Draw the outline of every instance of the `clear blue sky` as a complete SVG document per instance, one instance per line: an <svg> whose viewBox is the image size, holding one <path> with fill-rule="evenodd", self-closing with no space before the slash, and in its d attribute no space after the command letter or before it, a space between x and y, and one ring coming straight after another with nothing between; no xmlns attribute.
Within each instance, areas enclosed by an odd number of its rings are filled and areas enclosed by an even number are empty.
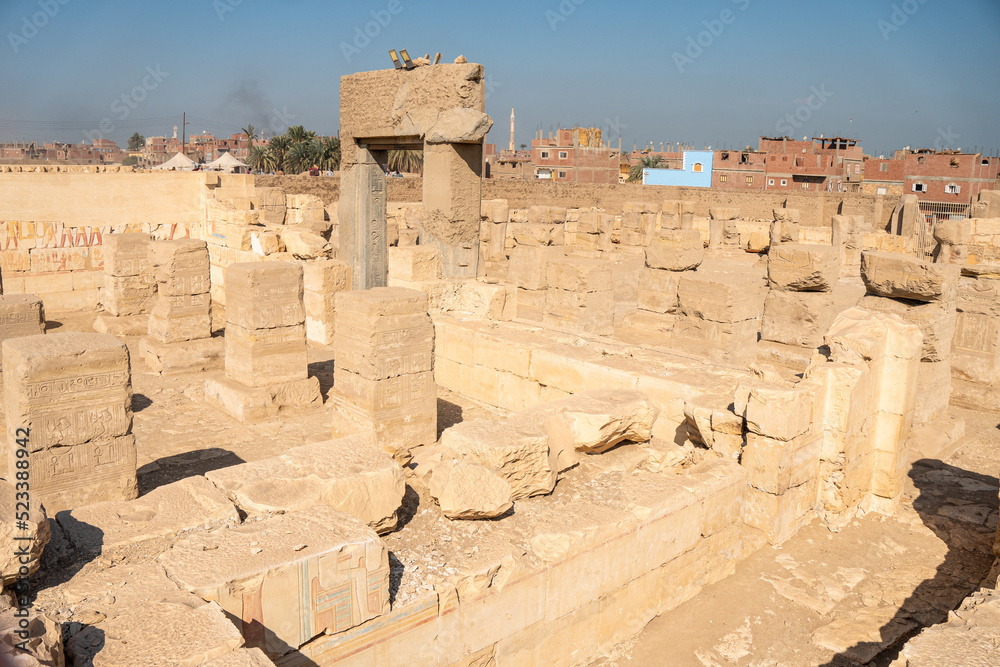
<svg viewBox="0 0 1000 667"><path fill-rule="evenodd" d="M172 2L68 0L0 0L0 140L49 139L79 142L102 127L121 144L134 130L146 135L170 134L185 110L193 120L187 132L233 133L249 122L268 130L298 123L324 134L336 134L339 126L339 77L353 72L390 67L387 50L406 47L413 57L441 50L448 63L460 54L485 65L490 93L486 108L497 123L488 140L506 147L511 107L518 111L517 143L529 143L535 130L578 125L604 126L605 137L626 145L680 141L716 147L755 144L758 135L830 136L853 133L873 155L902 146L1000 149L1000 76L996 62L1000 17L999 0L843 0L835 3L800 0L615 1L595 0L508 0L491 3L451 0L376 0L369 2L325 2L318 0L176 0ZM354 38L368 27L370 44ZM374 10L386 25L372 23Z"/></svg>

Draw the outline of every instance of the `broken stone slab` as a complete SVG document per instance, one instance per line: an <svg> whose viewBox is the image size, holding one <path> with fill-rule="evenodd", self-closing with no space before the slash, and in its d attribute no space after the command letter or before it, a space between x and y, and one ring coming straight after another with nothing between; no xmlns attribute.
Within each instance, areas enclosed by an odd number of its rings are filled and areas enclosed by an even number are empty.
<svg viewBox="0 0 1000 667"><path fill-rule="evenodd" d="M760 317L763 303L758 302L756 290L749 286L745 276L738 274L696 272L684 275L680 280L678 290L679 310L682 314L692 318L722 323L732 323L756 320Z"/></svg>
<svg viewBox="0 0 1000 667"><path fill-rule="evenodd" d="M362 437L349 437L293 448L279 456L208 472L205 476L232 499L240 509L249 514L274 513L297 511L319 504L353 515L380 533L390 532L397 526L397 516L405 491L402 468L393 458Z"/></svg>
<svg viewBox="0 0 1000 667"><path fill-rule="evenodd" d="M834 296L833 292L796 292L772 289L766 298L761 326L761 340L809 348L817 348L823 344L824 337L833 321L836 313Z"/></svg>
<svg viewBox="0 0 1000 667"><path fill-rule="evenodd" d="M38 613L34 608L25 609L25 616L18 607L10 606L5 597L0 596L0 665L7 667L64 667L65 661L61 624L46 615Z"/></svg>
<svg viewBox="0 0 1000 667"><path fill-rule="evenodd" d="M132 336L142 336L147 333L149 316L144 314L125 316L114 316L102 313L96 317L93 327L96 332L113 335L117 337Z"/></svg>
<svg viewBox="0 0 1000 667"><path fill-rule="evenodd" d="M709 210L711 219L725 221L733 220L739 217L741 211L737 208L714 207Z"/></svg>
<svg viewBox="0 0 1000 667"><path fill-rule="evenodd" d="M331 244L321 235L309 229L288 227L281 230L280 239L285 246L287 252L292 254L296 259L309 260L328 256L331 251Z"/></svg>
<svg viewBox="0 0 1000 667"><path fill-rule="evenodd" d="M475 520L496 518L506 513L513 505L510 486L504 479L480 464L463 461L443 461L433 466L429 486L431 495L437 500L444 515L449 519L462 520Z"/></svg>
<svg viewBox="0 0 1000 667"><path fill-rule="evenodd" d="M374 531L357 518L324 506L267 517L241 526L192 535L158 557L170 577L187 590L221 606L231 616L249 647L261 648L269 657L280 656L300 647L318 635L339 633L389 612L389 552Z"/></svg>
<svg viewBox="0 0 1000 667"><path fill-rule="evenodd" d="M69 648L75 664L91 664L95 667L116 667L123 665L138 667L152 667L165 664L165 657L169 656L170 663L181 665L199 665L224 656L242 647L245 640L217 603L211 602L194 608L174 602L149 602L142 605L141 611L116 616L100 626L89 626L71 640ZM92 656L92 663L84 662L88 656Z"/></svg>
<svg viewBox="0 0 1000 667"><path fill-rule="evenodd" d="M795 244L771 245L768 255L768 278L772 288L793 291L809 291L832 292L838 281L840 266L838 252L831 246L814 246Z"/></svg>
<svg viewBox="0 0 1000 667"><path fill-rule="evenodd" d="M688 426L688 434L691 439L728 458L738 460L744 443L743 430L745 420L730 408L733 402L731 397L720 394L703 394L684 401L684 413Z"/></svg>
<svg viewBox="0 0 1000 667"><path fill-rule="evenodd" d="M239 524L240 518L235 507L223 493L204 477L196 476L160 487L135 500L103 502L61 512L55 517L65 535L77 550L83 553L97 553L162 537L167 537L195 527L230 525Z"/></svg>
<svg viewBox="0 0 1000 667"><path fill-rule="evenodd" d="M505 480L510 486L512 500L551 493L555 486L556 472L550 464L548 438L537 421L475 419L460 423L445 430L441 436L441 444L453 452L457 459L479 463Z"/></svg>
<svg viewBox="0 0 1000 667"><path fill-rule="evenodd" d="M388 274L391 279L402 280L413 282L436 280L440 279L442 271L441 258L441 251L437 248L426 246L412 246L408 247L390 247L388 254Z"/></svg>
<svg viewBox="0 0 1000 667"><path fill-rule="evenodd" d="M169 344L161 342L151 337L145 336L140 339L139 352L149 371L156 374L194 372L220 370L224 367L225 339L221 337L192 340Z"/></svg>
<svg viewBox="0 0 1000 667"><path fill-rule="evenodd" d="M22 506L18 507L18 493L24 493L26 489L30 489L24 481L18 488L16 479L12 483L0 479L0 544L5 545L0 555L0 588L8 586L21 578L25 578L38 570L43 550L51 537L51 529L44 509L38 500L29 498L28 519L25 523L26 529L18 530L16 517L24 511Z"/></svg>
<svg viewBox="0 0 1000 667"><path fill-rule="evenodd" d="M800 223L800 212L798 209L782 208L777 209L773 209L773 217L774 221L783 222L796 223Z"/></svg>
<svg viewBox="0 0 1000 667"><path fill-rule="evenodd" d="M673 271L683 271L692 270L698 267L704 259L705 254L704 247L700 234L697 230L661 230L655 239L645 250L646 260L646 266L652 269L661 269Z"/></svg>
<svg viewBox="0 0 1000 667"><path fill-rule="evenodd" d="M560 451L571 448L579 452L590 454L601 454L624 442L644 442L650 439L658 411L645 394L638 391L598 389L579 393L569 398L546 405L544 410L554 412L552 416L545 420L544 428L549 437L549 450Z"/></svg>
<svg viewBox="0 0 1000 667"><path fill-rule="evenodd" d="M922 336L918 327L903 321L899 316L871 311L855 307L845 310L839 314L825 337L826 345L830 348L832 361L853 364L864 364L887 357L903 360L919 359L922 349ZM910 378L906 381L913 382L915 378Z"/></svg>
<svg viewBox="0 0 1000 667"><path fill-rule="evenodd" d="M736 414L744 417L746 421L746 428L749 432L783 441L789 441L807 432L811 424L812 412L812 398L808 387L788 387L755 380L741 382L737 388L734 405Z"/></svg>
<svg viewBox="0 0 1000 667"><path fill-rule="evenodd" d="M862 278L869 293L881 296L928 302L933 301L954 301L957 291L960 269L958 265L934 264L901 254L880 252L863 252L862 257Z"/></svg>
<svg viewBox="0 0 1000 667"><path fill-rule="evenodd" d="M481 142L493 125L493 120L486 114L475 109L456 107L440 112L431 126L425 129L425 142L430 143L476 143Z"/></svg>
<svg viewBox="0 0 1000 667"><path fill-rule="evenodd" d="M878 296L865 296L857 303L858 307L871 311L892 314L911 324L918 326L923 336L923 344L920 361L929 362L945 361L951 358L952 347L956 332L957 314L953 304L940 301L936 302L908 301Z"/></svg>
<svg viewBox="0 0 1000 667"><path fill-rule="evenodd" d="M205 400L241 422L246 423L265 420L276 416L282 408L305 408L320 407L323 402L319 381L317 377L310 377L258 387L250 387L221 374L206 379L205 388Z"/></svg>
<svg viewBox="0 0 1000 667"><path fill-rule="evenodd" d="M5 340L24 336L41 335L45 333L45 320L43 304L40 298L32 294L8 294L0 296L0 343Z"/></svg>

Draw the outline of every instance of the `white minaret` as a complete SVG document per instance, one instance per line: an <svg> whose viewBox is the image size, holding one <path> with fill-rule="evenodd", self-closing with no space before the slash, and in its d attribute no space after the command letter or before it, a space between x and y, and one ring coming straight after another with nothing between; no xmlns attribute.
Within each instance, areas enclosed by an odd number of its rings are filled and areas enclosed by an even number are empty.
<svg viewBox="0 0 1000 667"><path fill-rule="evenodd" d="M516 148L515 143L515 113L512 107L511 118L510 137L510 141L509 150L513 152Z"/></svg>

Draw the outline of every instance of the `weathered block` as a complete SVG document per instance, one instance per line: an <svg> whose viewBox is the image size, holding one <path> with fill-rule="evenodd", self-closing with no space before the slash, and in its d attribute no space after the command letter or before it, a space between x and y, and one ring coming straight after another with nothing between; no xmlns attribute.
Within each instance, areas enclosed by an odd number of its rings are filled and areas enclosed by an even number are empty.
<svg viewBox="0 0 1000 667"><path fill-rule="evenodd" d="M956 295L960 269L958 265L935 264L900 254L877 252L863 252L862 257L862 277L869 293L888 297L908 299L920 301L953 301Z"/></svg>
<svg viewBox="0 0 1000 667"><path fill-rule="evenodd" d="M140 275L132 276L123 276L103 275L103 283L102 304L107 312L114 316L118 317L148 313L155 296L155 285L149 281L147 276Z"/></svg>
<svg viewBox="0 0 1000 667"><path fill-rule="evenodd" d="M308 363L304 324L299 325L264 329L247 329L230 323L226 328L225 345L225 368L227 376L249 387L261 387L306 379L308 375Z"/></svg>
<svg viewBox="0 0 1000 667"><path fill-rule="evenodd" d="M699 231L693 230L661 230L659 234L646 249L646 264L648 268L676 271L685 271L697 268L704 259L704 247Z"/></svg>
<svg viewBox="0 0 1000 667"><path fill-rule="evenodd" d="M676 313L678 300L678 290L680 278L678 272L645 268L640 275L637 305L639 309L659 313Z"/></svg>
<svg viewBox="0 0 1000 667"><path fill-rule="evenodd" d="M179 240L151 242L148 247L148 259L153 278L157 284L158 294L162 296L177 296L210 293L209 267L210 263L206 242L189 239Z"/></svg>
<svg viewBox="0 0 1000 667"><path fill-rule="evenodd" d="M679 310L685 315L715 322L732 323L759 319L760 311L756 298L748 298L748 286L745 277L739 275L715 273L707 274L693 273L681 277L678 288Z"/></svg>
<svg viewBox="0 0 1000 667"><path fill-rule="evenodd" d="M386 179L381 167L372 161L353 166L342 175L341 196L338 207L339 225L339 249L338 258L350 267L354 289L363 290L385 286L388 274L386 204Z"/></svg>
<svg viewBox="0 0 1000 667"><path fill-rule="evenodd" d="M220 374L205 380L205 400L241 422L248 423L265 420L276 416L282 407L308 408L322 406L322 397L318 378L310 377L283 383L270 383L262 387L252 387Z"/></svg>
<svg viewBox="0 0 1000 667"><path fill-rule="evenodd" d="M794 244L771 245L768 255L768 276L772 288L794 291L809 291L832 292L839 278L839 255L832 246L814 246Z"/></svg>
<svg viewBox="0 0 1000 667"><path fill-rule="evenodd" d="M51 514L67 509L106 500L127 500L137 496L135 441L132 435L132 391L128 350L122 342L108 334L61 333L12 339L3 342L3 367L7 441L8 470L12 472L23 469L17 462L26 462L32 492ZM16 455L23 443L30 454L25 458Z"/></svg>
<svg viewBox="0 0 1000 667"><path fill-rule="evenodd" d="M904 321L918 326L923 336L923 344L920 361L931 362L950 360L952 347L956 334L956 323L957 319L954 302L925 302L907 301L877 296L865 296L858 303L859 307L872 311L897 315Z"/></svg>
<svg viewBox="0 0 1000 667"><path fill-rule="evenodd" d="M287 262L255 262L232 264L225 269L226 318L227 324L250 330L291 327L305 324L305 311L303 305L303 265Z"/></svg>
<svg viewBox="0 0 1000 667"><path fill-rule="evenodd" d="M223 338L204 338L173 343L163 343L149 336L143 336L140 340L140 355L145 362L148 370L156 374L186 372L196 372L208 370L221 370L224 366L225 343Z"/></svg>
<svg viewBox="0 0 1000 667"><path fill-rule="evenodd" d="M761 326L761 339L769 341L811 348L817 348L823 344L824 337L835 317L835 307L833 292L795 292L772 289L766 298Z"/></svg>
<svg viewBox="0 0 1000 667"><path fill-rule="evenodd" d="M26 336L40 335L45 333L45 318L42 300L32 294L8 294L0 296L0 344L6 340Z"/></svg>
<svg viewBox="0 0 1000 667"><path fill-rule="evenodd" d="M112 234L103 237L105 269L106 275L118 277L139 276L147 276L149 272L149 265L148 250L151 240L148 234L134 233Z"/></svg>
<svg viewBox="0 0 1000 667"><path fill-rule="evenodd" d="M388 256L388 275L395 279L413 282L436 280L441 278L441 252L436 248L424 246L390 248Z"/></svg>
<svg viewBox="0 0 1000 667"><path fill-rule="evenodd" d="M23 577L22 573L33 574L38 570L42 553L51 536L50 523L40 502L28 502L27 519L24 518L24 504L17 501L25 499L23 495L18 495L16 472L8 473L11 478L11 482L0 480L0 540L9 547L0 556L0 586L7 587ZM19 547L23 547L24 553L18 555Z"/></svg>

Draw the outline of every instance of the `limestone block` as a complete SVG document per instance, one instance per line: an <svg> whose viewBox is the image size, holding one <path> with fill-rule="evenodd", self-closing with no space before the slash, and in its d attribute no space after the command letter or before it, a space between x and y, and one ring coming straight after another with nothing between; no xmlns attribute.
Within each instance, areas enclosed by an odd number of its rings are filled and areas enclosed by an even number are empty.
<svg viewBox="0 0 1000 667"><path fill-rule="evenodd" d="M685 271L697 268L702 262L704 258L704 248L700 233L696 230L661 230L646 250L646 266L653 269L663 269L673 271Z"/></svg>
<svg viewBox="0 0 1000 667"><path fill-rule="evenodd" d="M210 291L208 250L205 242L191 239L151 242L148 247L148 259L151 271L160 295L175 296L206 293Z"/></svg>
<svg viewBox="0 0 1000 667"><path fill-rule="evenodd" d="M493 223L505 223L509 222L510 212L508 201L503 199L495 200L483 200L481 203L481 217Z"/></svg>
<svg viewBox="0 0 1000 667"><path fill-rule="evenodd" d="M210 312L204 314L170 317L166 317L150 314L148 322L148 333L150 337L164 344L169 344L206 339L210 338L212 331L212 321ZM157 302L163 301L163 297L158 297Z"/></svg>
<svg viewBox="0 0 1000 667"><path fill-rule="evenodd" d="M322 505L266 518L240 526L193 535L158 558L170 577L186 589L221 606L232 617L249 645L263 649L270 656L282 655L321 634L336 634L389 612L389 552L373 530L353 516Z"/></svg>
<svg viewBox="0 0 1000 667"><path fill-rule="evenodd" d="M135 443L132 434L132 391L128 350L123 342L109 335L93 333L59 333L11 339L3 342L3 373L7 435L8 471L18 470L17 461L29 461L33 502L41 502L51 514L70 508L107 500L128 500L137 496ZM29 456L25 458L16 455L25 439Z"/></svg>
<svg viewBox="0 0 1000 667"><path fill-rule="evenodd" d="M225 369L228 377L250 387L260 387L302 380L308 377L308 361L304 324L264 329L247 329L230 323L226 328L225 345Z"/></svg>
<svg viewBox="0 0 1000 667"><path fill-rule="evenodd" d="M614 221L614 217L598 211L584 211L580 213L579 218L576 224L576 233L581 234L596 235L610 233Z"/></svg>
<svg viewBox="0 0 1000 667"><path fill-rule="evenodd" d="M546 265L549 260L562 255L560 249L534 246L523 246L519 245L510 252L509 280L520 288L531 290L541 290L547 288L547 272Z"/></svg>
<svg viewBox="0 0 1000 667"><path fill-rule="evenodd" d="M968 245L970 241L972 233L972 221L967 220L941 220L935 223L933 234L934 238L938 243L956 246L961 246Z"/></svg>
<svg viewBox="0 0 1000 667"><path fill-rule="evenodd" d="M637 391L597 389L576 394L570 398L545 406L556 414L545 421L544 428L549 437L549 451L555 454L565 450L574 450L589 454L601 454L624 442L644 442L650 439L658 411L645 395Z"/></svg>
<svg viewBox="0 0 1000 667"><path fill-rule="evenodd" d="M758 319L735 322L716 322L682 313L677 319L672 332L671 344L683 352L707 357L720 363L735 364L749 363L756 355L758 335L760 326Z"/></svg>
<svg viewBox="0 0 1000 667"><path fill-rule="evenodd" d="M781 222L800 223L800 212L796 209L782 208L782 209L773 209L773 219L776 221Z"/></svg>
<svg viewBox="0 0 1000 667"><path fill-rule="evenodd" d="M789 441L774 439L754 433L749 433L740 460L741 465L747 470L749 483L756 489L777 495L783 494L816 478L819 466L822 439L818 437L801 436Z"/></svg>
<svg viewBox="0 0 1000 667"><path fill-rule="evenodd" d="M380 533L388 532L396 528L397 516L405 491L403 472L399 464L365 438L355 436L292 448L279 456L212 471L206 474L207 478L230 497L247 514L294 512L315 505L322 505L352 515Z"/></svg>
<svg viewBox="0 0 1000 667"><path fill-rule="evenodd" d="M681 276L678 288L679 311L685 315L714 322L731 323L755 320L761 315L756 299L747 297L748 286L745 278L735 274L703 273L692 273Z"/></svg>
<svg viewBox="0 0 1000 667"><path fill-rule="evenodd" d="M198 318L205 320L211 317L212 300L210 293L173 296L160 295L156 298L150 311L151 316L166 320L189 318L190 322Z"/></svg>
<svg viewBox="0 0 1000 667"><path fill-rule="evenodd" d="M303 302L306 314L305 328L307 340L323 345L333 345L335 326L335 293L326 294L308 291L303 294Z"/></svg>
<svg viewBox="0 0 1000 667"><path fill-rule="evenodd" d="M56 518L66 537L80 553L97 553L158 538L171 536L193 528L205 526L235 525L241 522L235 506L206 477L194 476L157 488L138 499L127 501L108 501L60 512Z"/></svg>
<svg viewBox="0 0 1000 667"><path fill-rule="evenodd" d="M960 267L953 265L931 263L900 254L877 252L863 252L862 257L862 277L869 293L888 297L908 299L920 301L951 301L955 299L960 271Z"/></svg>
<svg viewBox="0 0 1000 667"><path fill-rule="evenodd" d="M916 424L927 424L943 416L947 410L952 391L951 365L948 360L938 362L923 362L919 364L916 381L916 401L913 419Z"/></svg>
<svg viewBox="0 0 1000 667"><path fill-rule="evenodd" d="M303 303L303 269L301 264L286 262L252 262L232 264L225 269L226 315L227 324L250 330L290 327L305 324L305 314Z"/></svg>
<svg viewBox="0 0 1000 667"><path fill-rule="evenodd" d="M956 377L988 385L1000 385L1000 328L996 324L1000 316L1000 280L998 274L962 277L959 285L954 342L952 350L952 367Z"/></svg>
<svg viewBox="0 0 1000 667"><path fill-rule="evenodd" d="M922 347L922 337L917 326L903 322L898 316L872 312L859 308L851 308L839 313L826 337L826 344L831 349L831 360L846 363L861 364L888 356L899 360L919 359Z"/></svg>
<svg viewBox="0 0 1000 667"><path fill-rule="evenodd" d="M351 290L351 282L350 267L343 262L335 259L323 259L302 264L304 288L307 291L322 293L329 293L347 290Z"/></svg>
<svg viewBox="0 0 1000 667"><path fill-rule="evenodd" d="M637 304L639 309L657 313L676 313L678 303L678 290L680 278L678 272L645 268L640 275L639 287Z"/></svg>
<svg viewBox="0 0 1000 667"><path fill-rule="evenodd" d="M516 294L516 309L517 317L524 320L528 320L536 322L541 322L544 316L545 308L546 289L536 290L525 289L518 287Z"/></svg>
<svg viewBox="0 0 1000 667"><path fill-rule="evenodd" d="M390 248L388 256L389 277L412 282L436 280L441 279L441 252L436 248L428 246L404 247Z"/></svg>
<svg viewBox="0 0 1000 667"><path fill-rule="evenodd" d="M434 358L434 327L427 312L384 316L370 325L356 318L348 307L351 299L342 297L354 292L341 292L337 298L337 324L333 344L336 357L336 369L358 374L369 380L382 380L404 375L432 371Z"/></svg>
<svg viewBox="0 0 1000 667"><path fill-rule="evenodd" d="M740 213L740 210L736 208L730 208L714 207L710 209L710 215L713 220L719 220L726 221L733 220L739 217Z"/></svg>
<svg viewBox="0 0 1000 667"><path fill-rule="evenodd" d="M45 333L45 320L43 304L40 298L32 294L8 294L0 296L0 349L2 349L2 342L8 339L26 336L40 335Z"/></svg>
<svg viewBox="0 0 1000 667"><path fill-rule="evenodd" d="M149 234L135 233L127 233L123 234L110 234L103 237L105 265L105 273L110 276L122 277L135 276L142 276L148 274L149 268L147 253L148 247L151 241Z"/></svg>
<svg viewBox="0 0 1000 667"><path fill-rule="evenodd" d="M928 362L944 361L951 359L951 351L956 332L957 315L953 304L944 302L915 302L876 296L865 296L858 302L858 306L867 310L896 315L906 322L918 326L923 336L923 343L920 360Z"/></svg>
<svg viewBox="0 0 1000 667"><path fill-rule="evenodd" d="M250 202L252 210L260 211L264 223L272 225L280 225L284 223L287 207L286 195L281 188L271 187L255 187L253 193L250 198Z"/></svg>
<svg viewBox="0 0 1000 667"><path fill-rule="evenodd" d="M746 490L744 522L748 525L762 531L770 544L776 545L787 541L803 525L808 522L813 515L812 511L816 503L818 483L815 479L807 483L790 489L785 494L777 495L751 487Z"/></svg>
<svg viewBox="0 0 1000 667"><path fill-rule="evenodd" d="M513 507L510 485L504 479L480 464L463 461L443 461L433 467L430 482L430 493L440 505L443 514L450 519L472 520L496 518L504 514Z"/></svg>
<svg viewBox="0 0 1000 667"><path fill-rule="evenodd" d="M213 602L195 608L169 601L152 601L141 605L137 613L117 615L101 627L91 626L71 640L71 650L75 654L83 648L93 650L96 645L101 647L93 658L93 667L114 667L120 665L152 665L163 664L165 656L170 656L170 661L176 664L202 665L211 660L225 656L242 646L244 639L219 605ZM76 659L73 664L88 664Z"/></svg>
<svg viewBox="0 0 1000 667"><path fill-rule="evenodd" d="M43 550L51 536L51 530L45 511L40 502L34 501L29 497L28 514L24 529L18 529L17 516L24 512L24 506L17 507L17 480L15 474L9 473L11 482L0 480L0 538L0 542L8 547L0 554L0 587L7 587L19 579L35 573L38 569ZM22 482L21 490L28 488L30 494L30 487Z"/></svg>
<svg viewBox="0 0 1000 667"><path fill-rule="evenodd" d="M530 206L527 212L527 222L534 224L548 224L565 222L567 213L565 208L545 206Z"/></svg>
<svg viewBox="0 0 1000 667"><path fill-rule="evenodd" d="M565 244L565 229L563 224L532 224L517 224L510 226L515 242L520 246L561 246Z"/></svg>
<svg viewBox="0 0 1000 667"><path fill-rule="evenodd" d="M28 608L22 611L17 607L9 605L5 599L0 601L0 665L7 667L65 667L65 654L62 637L62 625L47 615L41 614L34 608Z"/></svg>
<svg viewBox="0 0 1000 667"><path fill-rule="evenodd" d="M540 424L529 424L515 420L500 421L476 419L460 423L445 430L441 436L441 445L455 453L458 459L478 463L506 480L510 487L512 500L551 493L556 483L556 471L550 466L548 439Z"/></svg>
<svg viewBox="0 0 1000 667"><path fill-rule="evenodd" d="M593 292L604 291L612 289L612 272L608 262L603 260L572 257L551 258L546 265L546 284L550 287L568 291L583 292Z"/></svg>
<svg viewBox="0 0 1000 667"><path fill-rule="evenodd" d="M544 311L542 320L546 326L601 335L613 335L614 325L615 301L613 292L609 290L598 292L583 293L549 288L545 293Z"/></svg>
<svg viewBox="0 0 1000 667"><path fill-rule="evenodd" d="M735 408L736 414L744 416L747 430L753 433L785 441L791 440L807 432L810 426L812 417L812 397L805 388L795 387L787 387L755 381L750 383L741 383L736 392Z"/></svg>
<svg viewBox="0 0 1000 667"><path fill-rule="evenodd" d="M144 360L148 370L157 374L187 372L197 372L209 370L221 370L224 366L225 342L223 338L206 338L167 344L144 335L140 340L140 355Z"/></svg>
<svg viewBox="0 0 1000 667"><path fill-rule="evenodd" d="M144 276L120 276L104 275L103 283L102 303L107 311L112 315L116 317L148 313L155 294L155 286Z"/></svg>
<svg viewBox="0 0 1000 667"><path fill-rule="evenodd" d="M292 254L296 259L309 260L327 256L331 251L331 245L324 237L312 230L301 228L293 228L289 227L282 230L280 234L280 238L288 253Z"/></svg>
<svg viewBox="0 0 1000 667"><path fill-rule="evenodd" d="M772 246L768 255L768 278L772 288L794 291L809 291L832 292L839 278L839 256L832 246L814 246L794 244L784 244L779 246Z"/></svg>
<svg viewBox="0 0 1000 667"><path fill-rule="evenodd" d="M834 296L832 292L794 292L771 289L765 301L764 314L762 319L761 338L767 341L812 348L817 348L823 344L824 337L833 321L835 314Z"/></svg>

